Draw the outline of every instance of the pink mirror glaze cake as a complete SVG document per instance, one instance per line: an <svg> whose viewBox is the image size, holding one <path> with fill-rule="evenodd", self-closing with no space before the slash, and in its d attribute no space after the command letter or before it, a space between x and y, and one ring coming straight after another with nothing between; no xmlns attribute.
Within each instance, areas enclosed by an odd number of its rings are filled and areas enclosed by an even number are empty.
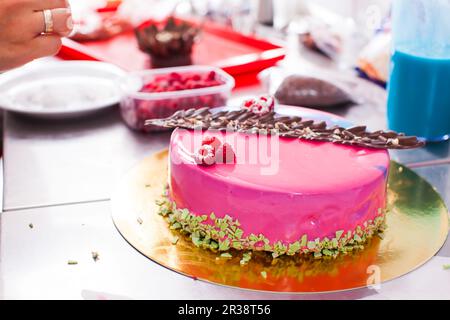
<svg viewBox="0 0 450 320"><path fill-rule="evenodd" d="M368 239L384 230L387 183L390 159L387 149L409 149L422 147L425 143L416 137L390 131L368 131L366 126L343 127L300 117L276 114L274 97L264 95L244 101L239 110L211 110L207 108L182 110L165 119L148 120L145 124L176 128L171 137L169 159L169 186L162 200L158 201L159 213L169 222L170 228L187 234L196 246L222 252L221 257L232 258L231 250L245 250L240 264L247 264L253 251L271 252L274 258L284 255L294 255L335 258L340 254L363 248Z"/></svg>
<svg viewBox="0 0 450 320"><path fill-rule="evenodd" d="M333 256L359 248L383 226L384 218L389 154L385 150L298 139L233 132L176 129L172 135L170 144L169 185L166 199L160 202L160 213L168 218L172 229L180 229L189 234L196 245L220 251L232 249L243 250L261 250L271 252L273 256L301 254L312 254L316 257ZM212 138L229 146L234 154L231 161L221 161L206 165L195 156L206 140Z"/></svg>

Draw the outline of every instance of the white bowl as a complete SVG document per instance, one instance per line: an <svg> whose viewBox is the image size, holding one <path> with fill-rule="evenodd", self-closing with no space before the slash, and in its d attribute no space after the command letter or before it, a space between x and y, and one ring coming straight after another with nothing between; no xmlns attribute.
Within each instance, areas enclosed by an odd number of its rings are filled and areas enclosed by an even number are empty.
<svg viewBox="0 0 450 320"><path fill-rule="evenodd" d="M118 84L127 74L121 69L108 63L89 61L38 61L0 75L0 107L6 110L44 118L65 118L78 116L112 106L120 102L122 94Z"/></svg>

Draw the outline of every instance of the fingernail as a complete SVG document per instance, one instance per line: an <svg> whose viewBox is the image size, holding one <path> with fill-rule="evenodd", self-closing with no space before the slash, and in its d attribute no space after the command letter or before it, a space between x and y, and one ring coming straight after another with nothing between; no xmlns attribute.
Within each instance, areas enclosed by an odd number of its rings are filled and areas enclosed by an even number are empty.
<svg viewBox="0 0 450 320"><path fill-rule="evenodd" d="M69 16L66 21L66 25L68 29L68 30L72 30L73 28L73 20L71 16Z"/></svg>

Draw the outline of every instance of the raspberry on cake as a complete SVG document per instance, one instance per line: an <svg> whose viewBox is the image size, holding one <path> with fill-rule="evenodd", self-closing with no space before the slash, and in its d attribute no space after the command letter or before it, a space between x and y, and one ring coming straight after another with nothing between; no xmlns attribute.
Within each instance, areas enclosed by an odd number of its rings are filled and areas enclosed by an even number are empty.
<svg viewBox="0 0 450 320"><path fill-rule="evenodd" d="M202 144L200 148L195 152L193 157L195 161L198 165L203 165L210 166L216 164L230 164L235 163L236 157L233 148L227 143L222 143L217 137L213 136L205 136L202 140Z"/></svg>
<svg viewBox="0 0 450 320"><path fill-rule="evenodd" d="M271 96L267 95L263 95L256 99L249 99L244 101L242 105L242 108L250 111L258 115L263 115L268 113L274 110L275 102L274 98Z"/></svg>
<svg viewBox="0 0 450 320"><path fill-rule="evenodd" d="M236 163L236 156L232 146L227 143L223 143L219 148L216 153L216 163L221 164L232 164Z"/></svg>
<svg viewBox="0 0 450 320"><path fill-rule="evenodd" d="M215 150L213 146L206 144L207 145L203 145L195 152L194 157L195 162L200 165L204 165L209 166L214 164L215 162Z"/></svg>

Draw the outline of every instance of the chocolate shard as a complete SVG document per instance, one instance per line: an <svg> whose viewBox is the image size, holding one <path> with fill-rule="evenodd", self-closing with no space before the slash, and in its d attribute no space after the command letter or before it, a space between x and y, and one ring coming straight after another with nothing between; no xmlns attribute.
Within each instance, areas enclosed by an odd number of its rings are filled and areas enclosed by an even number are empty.
<svg viewBox="0 0 450 320"><path fill-rule="evenodd" d="M347 128L346 130L351 133L356 134L356 133L365 132L367 127L365 126L354 126L356 127Z"/></svg>
<svg viewBox="0 0 450 320"><path fill-rule="evenodd" d="M366 126L357 126L349 128L345 128L337 126L329 126L323 121L317 122L313 120L302 119L298 117L280 116L272 112L262 115L255 114L248 110L243 109L236 111L224 111L213 113L207 108L201 109L191 109L178 111L168 118L147 120L145 125L155 125L170 128L201 129L205 130L230 131L264 135L273 134L289 138L296 138L315 141L328 142L339 144L365 147L379 149L410 149L422 147L426 144L413 136L406 136L402 133L397 133L393 131L380 131L368 132Z"/></svg>
<svg viewBox="0 0 450 320"><path fill-rule="evenodd" d="M312 125L311 124L311 128L318 129L326 129L327 125L326 122L322 121L321 122L315 123Z"/></svg>
<svg viewBox="0 0 450 320"><path fill-rule="evenodd" d="M400 136L396 138L399 140L399 144L405 145L405 146L409 145L414 146L417 142L417 138L414 136Z"/></svg>

